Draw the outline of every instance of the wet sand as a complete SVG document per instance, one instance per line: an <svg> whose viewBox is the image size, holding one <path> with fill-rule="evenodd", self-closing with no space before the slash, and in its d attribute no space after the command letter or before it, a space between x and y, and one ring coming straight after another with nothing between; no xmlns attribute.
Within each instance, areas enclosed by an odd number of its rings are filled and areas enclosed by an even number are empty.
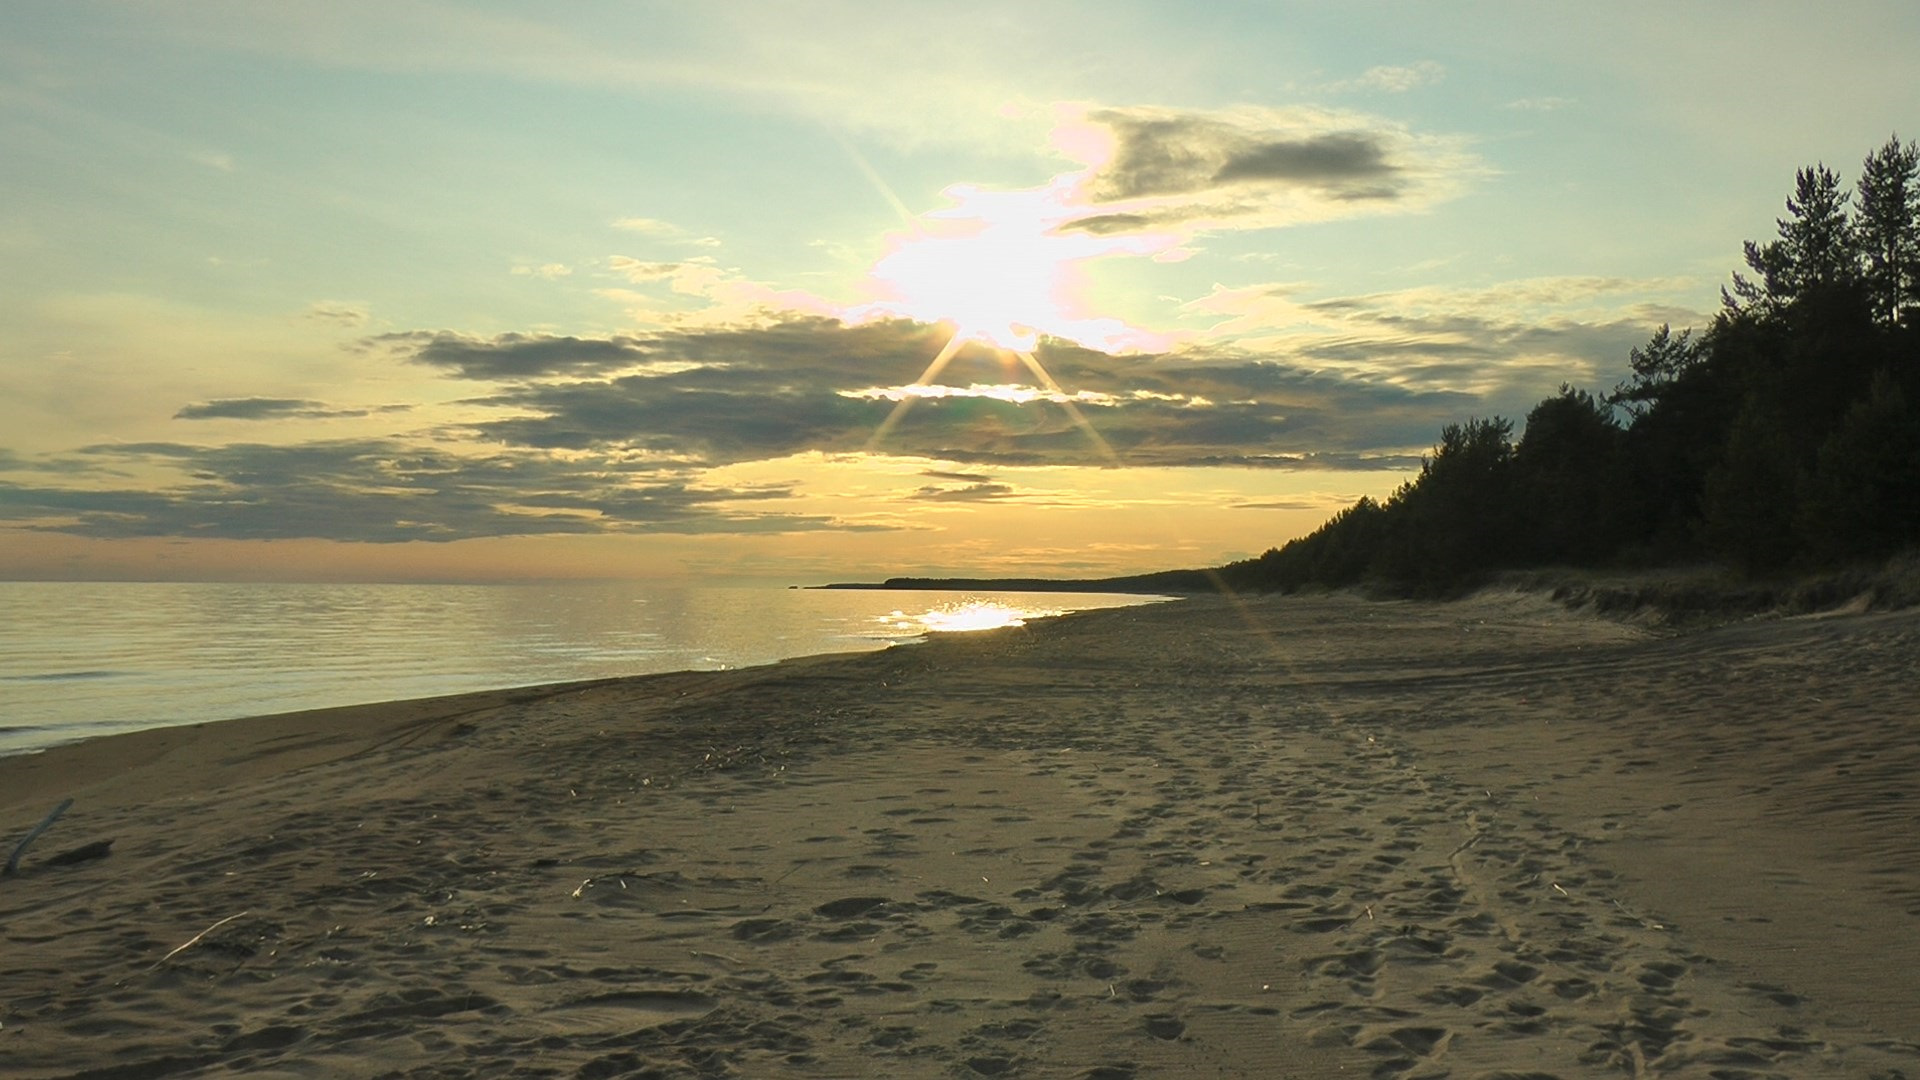
<svg viewBox="0 0 1920 1080"><path fill-rule="evenodd" d="M1107 611L861 656L410 702L145 732L0 761L0 831L8 847L62 797L77 802L0 885L0 1076L53 1076L1128 1077L1920 1077L1920 612L1761 621L1674 637L1568 613L1534 597L1492 595L1444 605L1306 599L1212 600ZM110 837L108 858L58 867L47 856Z"/></svg>

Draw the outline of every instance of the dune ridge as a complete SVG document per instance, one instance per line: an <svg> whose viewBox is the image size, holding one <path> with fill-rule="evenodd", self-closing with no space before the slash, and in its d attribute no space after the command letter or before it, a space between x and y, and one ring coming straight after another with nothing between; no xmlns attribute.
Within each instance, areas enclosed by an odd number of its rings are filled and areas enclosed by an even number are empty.
<svg viewBox="0 0 1920 1080"><path fill-rule="evenodd" d="M1892 1077L1920 1075L1920 811L1913 800L1916 613L1751 622L1678 636L1569 612L1538 596L1491 594L1443 605L1342 597L1217 599L1099 612L862 656L481 694L137 733L0 761L0 827L16 837L66 795L77 804L0 890L0 1073L25 1077L354 1076L1432 1077ZM41 861L61 847L112 836L112 856L71 867Z"/></svg>

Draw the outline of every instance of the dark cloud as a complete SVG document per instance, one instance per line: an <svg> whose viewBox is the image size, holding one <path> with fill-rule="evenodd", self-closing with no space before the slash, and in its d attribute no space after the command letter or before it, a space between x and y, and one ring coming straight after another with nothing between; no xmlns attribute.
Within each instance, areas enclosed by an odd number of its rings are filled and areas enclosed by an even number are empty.
<svg viewBox="0 0 1920 1080"><path fill-rule="evenodd" d="M1016 497L1016 492L1010 485L999 483L976 483L956 488L933 486L922 487L909 495L909 499L920 501L957 502L998 501Z"/></svg>
<svg viewBox="0 0 1920 1080"><path fill-rule="evenodd" d="M1389 202L1401 199L1404 190L1398 185L1388 183L1369 186L1346 186L1327 193L1328 198L1343 203Z"/></svg>
<svg viewBox="0 0 1920 1080"><path fill-rule="evenodd" d="M926 364L945 342L940 328L904 320L877 321L853 327L828 318L800 317L766 326L708 329L599 339L507 333L488 339L442 331L416 331L381 335L363 340L362 347L391 349L407 361L435 367L459 378L494 381L533 381L563 377L606 377L629 372L659 377L692 366L708 369L711 379L753 382L764 372L799 377L867 372L870 376L893 377L901 367Z"/></svg>
<svg viewBox="0 0 1920 1080"><path fill-rule="evenodd" d="M1107 235L1142 231L1162 221L1172 222L1186 219L1184 211L1159 215L1144 213L1122 213L1093 215L1076 219L1063 227L1067 229L1083 231L1099 235Z"/></svg>
<svg viewBox="0 0 1920 1080"><path fill-rule="evenodd" d="M203 419L226 418L259 420L300 414L320 407L320 403L301 399L260 398L218 399L209 402L184 406L174 414L174 419Z"/></svg>
<svg viewBox="0 0 1920 1080"><path fill-rule="evenodd" d="M446 331L433 332L415 331L375 336L364 340L363 345L397 348L413 362L440 368L465 379L514 380L571 375L597 375L647 364L650 358L643 343L628 338L586 339L575 337L508 333L488 340Z"/></svg>
<svg viewBox="0 0 1920 1080"><path fill-rule="evenodd" d="M695 469L804 453L876 452L929 457L973 466L1072 464L1119 465L1234 465L1269 468L1380 468L1429 443L1443 424L1494 411L1515 412L1548 393L1584 360L1597 370L1646 336L1638 325L1504 322L1472 313L1409 315L1392 312L1377 299L1329 303L1354 329L1349 335L1303 339L1275 355L1218 347L1171 354L1113 355L1055 340L1043 342L1037 354L1105 445L1095 442L1060 403L997 399L990 388L1029 379L988 348L964 348L938 378L944 396L917 397L875 445L878 432L943 342L943 330L902 320L853 327L812 317L764 327L669 332L606 342L651 357L648 369L593 378L525 380L469 400L503 414L467 425L480 438L518 450L642 454ZM469 353L511 355L529 346L524 337L467 340ZM960 483L990 483L969 473Z"/></svg>
<svg viewBox="0 0 1920 1080"><path fill-rule="evenodd" d="M446 541L491 536L637 531L679 533L753 533L807 531L841 527L826 517L771 513L747 508L789 497L779 486L732 489L697 485L683 475L661 474L618 462L565 461L523 452L472 456L378 440L320 442L289 446L242 444L214 447L153 443L90 447L81 453L177 467L191 479L176 486L154 490L36 487L0 483L0 518L29 524L25 527L93 537L212 537L238 539L314 538L363 542Z"/></svg>
<svg viewBox="0 0 1920 1080"><path fill-rule="evenodd" d="M635 343L659 364L647 371L592 380L528 381L473 400L514 414L472 425L477 435L506 445L547 450L632 450L667 457L692 465L715 465L802 453L863 450L897 404L883 393L913 383L942 342L942 330L905 321L848 327L832 320L801 319L769 327L657 334ZM1406 445L1424 445L1440 425L1474 410L1477 397L1447 389L1437 379L1424 384L1345 375L1278 358L1224 351L1115 356L1055 341L1042 345L1040 359L1068 391L1088 393L1079 408L1126 464L1172 465L1226 462L1301 468L1302 454L1397 453ZM988 349L967 349L940 376L950 396L916 400L876 449L981 464L1113 464L1059 404L1000 400L967 388L1026 381ZM1497 363L1499 349L1449 344L1426 339L1436 348L1408 366L1457 361ZM1321 341L1297 353L1308 365L1349 360L1349 350L1380 349L1378 340ZM526 347L520 338L468 342L470 351L511 353Z"/></svg>
<svg viewBox="0 0 1920 1080"><path fill-rule="evenodd" d="M1271 184L1322 190L1335 194L1352 189L1377 190L1402 170L1392 159L1392 136L1386 131L1328 131L1297 133L1264 129L1250 120L1164 110L1114 110L1095 111L1087 118L1112 130L1118 145L1112 158L1101 170L1091 193L1097 202L1114 202L1153 196L1190 195L1232 185Z"/></svg>
<svg viewBox="0 0 1920 1080"><path fill-rule="evenodd" d="M1148 196L1190 193L1211 186L1228 152L1223 144L1233 140L1224 124L1195 116L1133 116L1121 111L1107 110L1091 114L1089 119L1107 126L1117 139L1114 154L1099 174L1093 197L1103 202Z"/></svg>
<svg viewBox="0 0 1920 1080"><path fill-rule="evenodd" d="M1109 159L1098 163L1084 190L1091 212L1064 227L1103 235L1162 229L1266 228L1427 205L1446 197L1480 167L1452 138L1417 136L1378 118L1305 109L1243 109L1204 111L1138 106L1095 110L1085 115L1085 121L1108 129L1115 148Z"/></svg>
<svg viewBox="0 0 1920 1080"><path fill-rule="evenodd" d="M376 412L396 412L411 409L406 405L390 405L372 409L343 409L329 408L323 403L310 400L250 397L246 398L220 399L184 406L174 414L174 419L196 420L217 419L265 420L287 418L350 418L366 416Z"/></svg>
<svg viewBox="0 0 1920 1080"><path fill-rule="evenodd" d="M974 484L984 484L992 482L991 476L985 474L928 469L922 471L921 475L934 479Z"/></svg>
<svg viewBox="0 0 1920 1080"><path fill-rule="evenodd" d="M309 306L305 316L312 320L331 323L341 326L355 327L363 325L368 321L369 315L364 305L336 301L318 301Z"/></svg>
<svg viewBox="0 0 1920 1080"><path fill-rule="evenodd" d="M735 386L719 390L698 385L708 380L692 372L660 377L630 376L608 381L534 386L478 400L485 405L508 406L536 414L474 424L482 436L512 445L572 450L614 447L655 452L706 466L778 457L809 450L832 452L859 450L887 413L887 404L844 398L828 388L769 386L756 379L739 379Z"/></svg>
<svg viewBox="0 0 1920 1080"><path fill-rule="evenodd" d="M1114 464L1104 449L1057 402L1004 400L972 387L1004 384L1014 375L988 350L966 350L940 375L947 394L916 399L876 447L870 444L898 403L884 395L914 382L941 338L911 323L851 329L828 321L807 321L770 330L659 336L647 346L678 365L665 373L511 386L473 401L515 414L472 424L472 431L491 442L540 450L637 451L695 466L711 466L812 452L839 453L867 449L979 464ZM1472 408L1473 398L1441 389L1421 390L1315 372L1257 357L1203 354L1115 356L1052 341L1041 347L1040 360L1070 392L1086 392L1077 409L1127 465L1172 465L1222 462L1299 467L1307 454L1389 452L1426 441L1441 424ZM1381 446L1383 432L1397 441Z"/></svg>
<svg viewBox="0 0 1920 1080"><path fill-rule="evenodd" d="M1357 180L1377 181L1391 176L1399 170L1387 160L1387 152L1379 137L1346 132L1300 139L1259 142L1231 153L1213 176L1215 182L1255 181L1288 181L1327 185L1345 185Z"/></svg>

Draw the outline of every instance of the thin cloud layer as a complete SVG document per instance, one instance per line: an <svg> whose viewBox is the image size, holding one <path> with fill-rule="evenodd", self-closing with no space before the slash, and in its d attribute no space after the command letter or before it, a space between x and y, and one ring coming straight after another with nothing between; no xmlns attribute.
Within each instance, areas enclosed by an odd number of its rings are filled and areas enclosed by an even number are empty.
<svg viewBox="0 0 1920 1080"><path fill-rule="evenodd" d="M1610 386L1630 349L1646 340L1651 327L1703 325L1709 315L1663 301L1689 285L1684 279L1555 277L1514 281L1477 289L1421 288L1311 300L1301 299L1298 286L1275 284L1224 289L1188 305L1189 313L1217 318L1209 337L1235 340L1254 351L1288 356L1304 367L1355 378L1387 381L1413 389L1447 389L1480 398L1489 412L1522 408L1561 381Z"/></svg>
<svg viewBox="0 0 1920 1080"><path fill-rule="evenodd" d="M246 420L352 418L368 416L375 412L401 412L412 408L406 405L390 405L372 409L347 409L330 407L321 402L303 399L290 399L250 397L242 398L218 399L184 406L174 414L174 419L191 420L233 419Z"/></svg>
<svg viewBox="0 0 1920 1080"><path fill-rule="evenodd" d="M1018 497L1016 490L1010 485L1002 483L981 482L958 487L930 485L918 489L907 497L911 500L930 502L980 502L1003 501Z"/></svg>
<svg viewBox="0 0 1920 1080"><path fill-rule="evenodd" d="M235 419L258 420L293 416L310 415L322 408L321 403L302 399L257 398L220 399L185 406L173 415L175 419Z"/></svg>
<svg viewBox="0 0 1920 1080"><path fill-rule="evenodd" d="M1352 84L1354 87L1389 93L1403 93L1425 85L1437 83L1445 77L1445 67L1433 61L1419 61L1407 66L1391 65L1377 66L1370 68Z"/></svg>
<svg viewBox="0 0 1920 1080"><path fill-rule="evenodd" d="M500 536L642 532L697 534L798 532L850 527L820 515L770 513L759 507L791 497L785 487L724 488L608 458L567 459L517 450L474 456L390 440L343 440L292 445L236 444L214 447L158 443L87 447L78 453L99 462L103 473L161 468L183 475L179 482L135 489L0 483L0 518L27 529L99 538L188 537L258 540L309 538L361 542L447 541Z"/></svg>

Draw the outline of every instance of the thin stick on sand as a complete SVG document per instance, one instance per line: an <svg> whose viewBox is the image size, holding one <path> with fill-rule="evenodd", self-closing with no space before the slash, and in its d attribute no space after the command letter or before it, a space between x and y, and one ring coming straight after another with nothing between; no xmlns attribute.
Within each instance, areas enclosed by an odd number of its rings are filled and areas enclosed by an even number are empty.
<svg viewBox="0 0 1920 1080"><path fill-rule="evenodd" d="M20 859L28 847L32 843L48 829L72 806L74 800L68 797L56 807L35 827L24 837L14 849L4 868L0 868L0 876L10 876L16 873Z"/></svg>
<svg viewBox="0 0 1920 1080"><path fill-rule="evenodd" d="M175 956L196 944L211 932L228 923L249 914L247 910L218 920L181 945L172 950L155 963L152 967L157 968L164 964Z"/></svg>

